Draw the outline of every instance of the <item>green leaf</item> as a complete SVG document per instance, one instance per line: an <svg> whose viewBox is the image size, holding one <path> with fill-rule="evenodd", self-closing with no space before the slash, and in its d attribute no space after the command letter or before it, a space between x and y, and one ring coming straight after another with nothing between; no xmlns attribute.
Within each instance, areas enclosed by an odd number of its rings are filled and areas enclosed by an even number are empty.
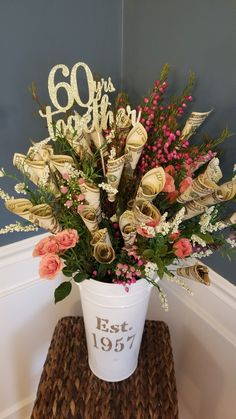
<svg viewBox="0 0 236 419"><path fill-rule="evenodd" d="M204 233L204 234L200 232L196 234L198 235L196 236L198 236L204 240L205 242L211 244L209 243L214 243L214 239L211 234L207 233Z"/></svg>
<svg viewBox="0 0 236 419"><path fill-rule="evenodd" d="M109 270L110 265L108 264L100 264L98 270L98 275L101 279L102 278L106 275L108 268Z"/></svg>
<svg viewBox="0 0 236 419"><path fill-rule="evenodd" d="M168 246L166 245L162 245L164 246L161 246L159 250L159 254L162 256L166 255L166 254L168 250Z"/></svg>
<svg viewBox="0 0 236 419"><path fill-rule="evenodd" d="M81 273L77 273L73 278L75 282L80 282L88 278L88 274L87 273L79 272Z"/></svg>
<svg viewBox="0 0 236 419"><path fill-rule="evenodd" d="M72 286L71 282L67 281L66 281L62 283L55 289L54 294L54 299L55 303L56 303L62 300L68 296L70 294Z"/></svg>
<svg viewBox="0 0 236 419"><path fill-rule="evenodd" d="M167 266L172 264L175 258L175 256L169 256L165 258L165 265Z"/></svg>
<svg viewBox="0 0 236 419"><path fill-rule="evenodd" d="M63 268L62 271L62 272L65 276L70 277L72 276L73 271L72 271L67 268Z"/></svg>
<svg viewBox="0 0 236 419"><path fill-rule="evenodd" d="M148 259L152 259L154 256L154 251L151 249L145 249L142 254L143 257Z"/></svg>
<svg viewBox="0 0 236 419"><path fill-rule="evenodd" d="M164 264L162 260L159 256L156 256L155 261L158 267L158 271L157 272L160 278L162 278L164 274L165 265Z"/></svg>

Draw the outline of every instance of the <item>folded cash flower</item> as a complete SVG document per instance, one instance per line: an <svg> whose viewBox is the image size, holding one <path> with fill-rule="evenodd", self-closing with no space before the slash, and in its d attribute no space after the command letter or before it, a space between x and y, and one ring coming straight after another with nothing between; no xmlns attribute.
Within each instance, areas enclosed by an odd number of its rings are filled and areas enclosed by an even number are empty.
<svg viewBox="0 0 236 419"><path fill-rule="evenodd" d="M17 181L15 192L24 196L14 197L0 189L0 196L4 201L7 209L25 220L25 224L18 222L0 229L1 235L13 231L30 231L42 228L52 233L36 245L32 255L39 258L39 273L42 278L54 279L61 271L65 277L55 292L55 302L63 299L70 293L72 281L79 282L87 278L103 282L120 284L127 293L133 283L144 277L158 288L161 300L166 308L166 299L161 286L161 280L175 281L188 291L184 278L189 278L206 285L210 284L207 267L198 262L194 264L189 258L201 258L220 250L229 257L236 246L236 215L227 210L228 201L235 201L236 191L236 166L232 170L232 177L225 182L220 182L223 176L218 157L219 145L232 134L226 129L215 139L205 134L201 141L193 141L194 134L212 111L187 113L189 106L193 106L192 89L195 77L191 74L183 93L171 100L166 100L169 66L165 65L149 96L144 97L137 109L132 111L127 94L119 93L112 107L108 101L108 92L115 91L111 82L88 82L89 96L86 113L81 117L76 108L76 102L81 105L81 97L71 99L72 89L67 91L68 105L60 106L55 98L55 88L52 102L59 110L52 112L49 106L40 110L40 116L47 118L49 137L32 145L26 155L16 153L13 162L21 176ZM70 109L68 120L54 121L52 117L60 112L65 114ZM2 168L0 172L1 180L10 175ZM34 86L34 97L40 103Z"/></svg>

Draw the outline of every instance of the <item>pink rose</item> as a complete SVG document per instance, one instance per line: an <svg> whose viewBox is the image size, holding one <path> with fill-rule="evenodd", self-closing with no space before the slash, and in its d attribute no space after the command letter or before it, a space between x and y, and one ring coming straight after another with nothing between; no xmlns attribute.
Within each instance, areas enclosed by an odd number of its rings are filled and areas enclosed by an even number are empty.
<svg viewBox="0 0 236 419"><path fill-rule="evenodd" d="M174 233L171 233L170 235L170 239L174 241L180 236L180 232L178 231Z"/></svg>
<svg viewBox="0 0 236 419"><path fill-rule="evenodd" d="M185 257L190 255L192 252L193 251L192 246L190 242L187 238L183 238L174 243L173 247L175 255L180 258L185 258Z"/></svg>
<svg viewBox="0 0 236 419"><path fill-rule="evenodd" d="M148 222L147 221L146 225L151 227L155 227L159 224L160 220L152 220Z"/></svg>
<svg viewBox="0 0 236 419"><path fill-rule="evenodd" d="M40 256L51 253L58 253L59 251L59 246L57 241L55 237L54 236L50 236L41 240L35 247L33 253L33 257Z"/></svg>
<svg viewBox="0 0 236 419"><path fill-rule="evenodd" d="M165 167L164 171L170 175L173 176L175 175L175 169L173 165L167 165L169 166Z"/></svg>
<svg viewBox="0 0 236 419"><path fill-rule="evenodd" d="M155 234L153 234L149 232L148 232L147 228L138 226L137 229L137 233L144 237L148 238L152 238L155 237Z"/></svg>
<svg viewBox="0 0 236 419"><path fill-rule="evenodd" d="M184 167L187 173L187 176L191 177L193 172L193 171L197 169L197 163L192 163L191 165L187 163L184 163Z"/></svg>
<svg viewBox="0 0 236 419"><path fill-rule="evenodd" d="M162 191L165 192L166 192L170 193L175 191L175 189L174 178L172 176L167 173L165 173L166 180L165 183L164 187Z"/></svg>
<svg viewBox="0 0 236 419"><path fill-rule="evenodd" d="M189 177L187 177L181 181L179 188L181 194L191 185L193 181L191 177L187 176Z"/></svg>
<svg viewBox="0 0 236 419"><path fill-rule="evenodd" d="M175 202L177 200L179 193L178 195L178 191L175 190L175 191L168 193L167 196L168 201L171 203Z"/></svg>
<svg viewBox="0 0 236 419"><path fill-rule="evenodd" d="M79 236L77 231L74 229L66 229L56 234L56 239L59 246L59 250L62 251L63 251L76 246L76 244L79 240Z"/></svg>
<svg viewBox="0 0 236 419"><path fill-rule="evenodd" d="M43 278L52 279L56 277L58 273L62 270L64 265L59 256L55 254L47 254L42 257L39 267L39 274L41 278Z"/></svg>

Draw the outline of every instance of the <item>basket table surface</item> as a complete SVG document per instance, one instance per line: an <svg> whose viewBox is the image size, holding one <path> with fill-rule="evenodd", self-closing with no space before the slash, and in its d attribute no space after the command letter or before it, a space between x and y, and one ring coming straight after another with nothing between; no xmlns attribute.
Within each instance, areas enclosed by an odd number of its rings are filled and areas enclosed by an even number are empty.
<svg viewBox="0 0 236 419"><path fill-rule="evenodd" d="M111 383L98 379L90 370L88 364L86 341L83 321L83 317L63 317L58 323L54 332L42 373L32 414L30 419L161 419L178 419L178 406L173 357L168 326L163 321L146 321L139 358L138 367L131 377L121 382Z"/></svg>

